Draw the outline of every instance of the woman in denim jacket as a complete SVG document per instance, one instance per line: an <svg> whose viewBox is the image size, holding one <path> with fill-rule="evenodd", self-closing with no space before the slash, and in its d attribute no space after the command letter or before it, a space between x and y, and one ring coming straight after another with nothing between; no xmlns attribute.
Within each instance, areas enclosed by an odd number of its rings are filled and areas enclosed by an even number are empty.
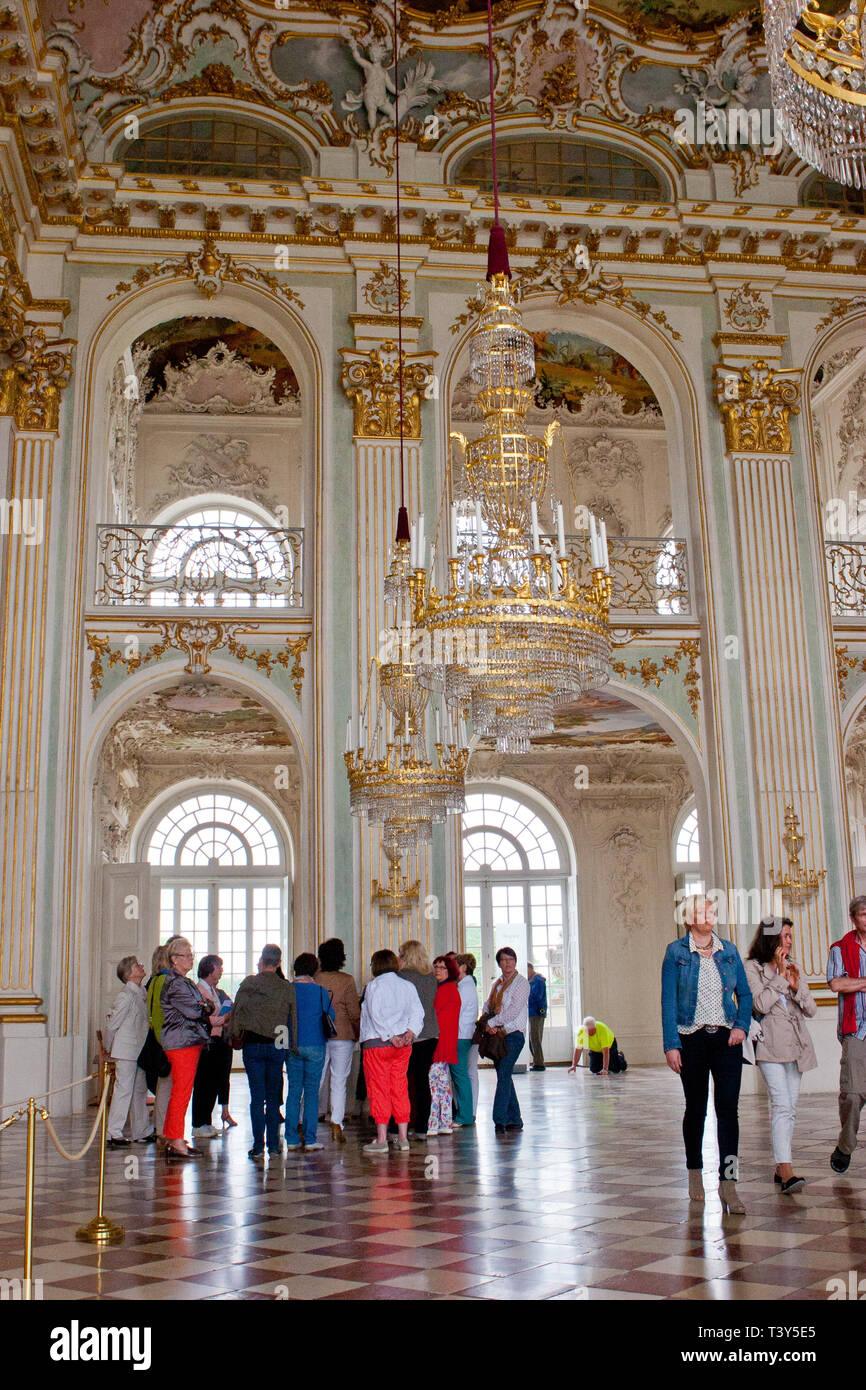
<svg viewBox="0 0 866 1390"><path fill-rule="evenodd" d="M720 939L713 930L714 907L704 896L694 896L686 899L684 920L688 928L686 937L669 943L662 966L662 1014L664 1046L667 1065L681 1077L686 1101L683 1129L691 1200L704 1201L702 1144L710 1074L713 1078L719 1142L719 1194L724 1208L737 1215L746 1212L736 1190L739 1132L737 1111L742 1069L742 1045L751 1020L752 998L741 957L733 943Z"/></svg>

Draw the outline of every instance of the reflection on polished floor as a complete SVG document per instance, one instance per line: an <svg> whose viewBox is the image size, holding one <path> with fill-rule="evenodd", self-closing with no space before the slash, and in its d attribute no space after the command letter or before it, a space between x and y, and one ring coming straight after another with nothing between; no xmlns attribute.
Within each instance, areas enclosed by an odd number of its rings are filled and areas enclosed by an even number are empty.
<svg viewBox="0 0 866 1390"><path fill-rule="evenodd" d="M284 1157L261 1169L249 1161L245 1078L234 1078L232 1108L239 1125L224 1139L210 1140L203 1160L171 1169L147 1146L107 1154L106 1215L126 1226L125 1244L101 1253L75 1240L75 1230L95 1213L97 1162L94 1152L73 1168L56 1154L39 1124L35 1273L46 1299L384 1299L611 1300L616 1299L827 1300L829 1280L866 1270L865 1196L866 1152L855 1154L847 1176L835 1176L827 1163L837 1133L835 1097L805 1095L800 1104L794 1168L809 1180L799 1196L783 1197L774 1190L764 1095L741 1102L741 1191L749 1214L723 1217L716 1196L690 1213L681 1156L679 1083L662 1068L631 1069L625 1077L597 1078L556 1069L515 1078L526 1127L522 1134L495 1135L490 1118L493 1077L482 1072L479 1125L383 1159L362 1155L360 1126L349 1126L347 1145L337 1149L321 1126L322 1152ZM20 1276L23 1239L24 1124L0 1133L0 1277ZM82 1142L89 1121L80 1116L57 1124L62 1139Z"/></svg>

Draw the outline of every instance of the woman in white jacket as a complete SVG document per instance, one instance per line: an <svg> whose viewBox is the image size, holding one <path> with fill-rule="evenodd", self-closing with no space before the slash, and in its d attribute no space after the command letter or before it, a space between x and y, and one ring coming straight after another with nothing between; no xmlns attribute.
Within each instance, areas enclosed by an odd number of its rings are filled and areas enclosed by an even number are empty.
<svg viewBox="0 0 866 1390"><path fill-rule="evenodd" d="M115 1087L108 1120L108 1148L126 1148L131 1141L122 1135L128 1117L132 1141L147 1143L155 1141L155 1133L148 1117L146 1101L147 1090L145 1074L136 1064L148 1032L146 993L142 985L146 972L135 956L122 958L117 967L117 974L123 987L117 996L103 1032L103 1041L115 1062Z"/></svg>

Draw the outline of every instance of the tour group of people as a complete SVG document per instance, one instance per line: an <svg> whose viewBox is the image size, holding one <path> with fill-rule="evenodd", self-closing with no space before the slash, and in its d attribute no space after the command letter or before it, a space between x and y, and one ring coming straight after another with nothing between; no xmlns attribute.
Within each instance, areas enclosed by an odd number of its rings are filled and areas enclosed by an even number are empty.
<svg viewBox="0 0 866 1390"><path fill-rule="evenodd" d="M360 1000L341 940L333 938L294 960L290 979L283 973L281 947L265 944L255 973L242 981L233 1000L219 987L224 962L216 955L203 956L192 979L194 956L189 940L177 935L154 951L150 979L136 957L125 957L116 968L122 987L103 1031L103 1043L115 1062L115 1088L108 1121L108 1147L125 1148L134 1143L157 1143L169 1162L193 1160L204 1152L197 1140L218 1137L236 1124L228 1109L232 1055L240 1049L249 1085L253 1161L287 1152L320 1150L318 1121L328 1117L332 1141L342 1144L353 1053L360 1044L359 1099L367 1098L377 1137L363 1147L371 1156L409 1148L409 1132L424 1141L476 1124L479 1051L488 1040L497 1078L492 1117L497 1134L524 1128L511 1074L530 1031L530 998L542 1026L532 1027L534 1069L543 1070L542 1031L546 1008L545 979L528 967L527 977L519 974L515 950L503 946L495 957L501 972L479 1017L475 956L450 951L431 960L421 941L407 940L398 951L375 951L370 962L371 977ZM186 1114L192 1100L192 1143L185 1138ZM147 1091L154 1091L153 1121L148 1118ZM216 1103L221 1107L221 1129L212 1124Z"/></svg>
<svg viewBox="0 0 866 1390"><path fill-rule="evenodd" d="M497 1075L492 1117L497 1134L524 1128L512 1073L529 1034L534 1070L545 1069L541 1040L547 1001L542 978L528 964L526 977L519 972L516 952L506 945L495 954L500 973L479 1016L475 956L450 951L432 960L417 939L372 954L369 980L360 999L339 938L295 959L290 981L284 976L280 946L264 946L256 973L243 980L233 1002L219 987L223 963L216 955L204 955L192 980L193 953L189 941L177 935L155 951L148 983L142 963L128 956L116 968L123 986L106 1025L104 1041L116 1063L116 1080L108 1127L110 1147L157 1142L169 1161L186 1161L202 1153L195 1140L216 1136L235 1124L228 1110L232 1051L241 1050L250 1090L251 1160L297 1150L318 1151L318 1120L329 1115L332 1140L342 1143L353 1052L360 1045L359 1097L366 1095L377 1135L363 1149L372 1156L409 1148L409 1133L424 1141L476 1123L479 1051L492 1059ZM802 1074L818 1065L807 1022L816 1012L815 1001L793 953L793 921L786 917L764 917L743 961L736 946L716 933L712 902L697 894L684 904L685 934L669 944L662 965L662 1033L666 1063L681 1079L685 1102L683 1132L690 1201L704 1201L702 1144L711 1075L718 1126L720 1199L728 1213L745 1213L738 1191L738 1107L744 1052L755 1062L768 1089L775 1182L783 1195L802 1189L805 1179L793 1171L792 1142ZM830 948L826 982L838 996L838 1035L842 1048L839 1101L840 1132L829 1163L838 1174L849 1168L866 1092L866 895L849 903L851 929ZM612 1029L590 1016L581 1027L570 1072L587 1050L594 1074L626 1069ZM191 1098L193 1143L183 1138ZM156 1092L151 1125L146 1102L148 1089ZM222 1131L212 1124L215 1104L220 1103Z"/></svg>

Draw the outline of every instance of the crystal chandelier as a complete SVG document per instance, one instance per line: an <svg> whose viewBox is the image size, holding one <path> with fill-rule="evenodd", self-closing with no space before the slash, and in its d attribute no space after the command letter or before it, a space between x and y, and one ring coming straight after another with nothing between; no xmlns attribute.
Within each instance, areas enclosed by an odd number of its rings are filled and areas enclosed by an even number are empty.
<svg viewBox="0 0 866 1390"><path fill-rule="evenodd" d="M829 15L818 8L818 0L764 0L764 23L774 106L778 110L783 133L792 150L833 180L860 188L866 184L866 0L852 0L843 12Z"/></svg>
<svg viewBox="0 0 866 1390"><path fill-rule="evenodd" d="M494 174L494 223L490 237L486 294L469 346L470 376L480 389L476 400L484 419L480 436L466 445L465 482L475 509L474 545L459 541L456 506L452 505L447 587L441 594L420 564L409 578L414 621L427 637L432 656L419 667L419 679L430 688L443 690L447 704L470 705L475 732L496 739L498 752L527 752L531 736L553 732L553 709L609 679L611 640L608 621L611 589L604 524L590 517L591 583L582 587L571 573L572 559L566 548L562 507L557 508L557 553L539 543L538 510L548 479L548 442L527 432L525 417L534 397L529 384L535 376L534 346L512 294L505 236L498 219L492 55L492 19L488 2L491 115Z"/></svg>
<svg viewBox="0 0 866 1390"><path fill-rule="evenodd" d="M416 850L432 840L432 824L444 822L448 814L464 811L464 778L468 754L460 720L454 721L446 707L444 738L440 710L434 710L436 762L428 753L428 691L419 681L418 635L413 626L411 576L418 571L425 548L423 513L410 529L405 501L404 425L400 213L399 124L395 101L395 163L397 234L399 431L400 435L400 494L394 555L383 589L386 605L393 604L393 622L387 631L390 638L386 661L377 661L373 719L360 712L357 739L351 714L347 722L345 759L352 812L382 826L383 847L390 864L389 887L376 890L390 916L409 888L400 878L398 863L400 852ZM396 0L394 4L394 83L397 88L398 25Z"/></svg>

